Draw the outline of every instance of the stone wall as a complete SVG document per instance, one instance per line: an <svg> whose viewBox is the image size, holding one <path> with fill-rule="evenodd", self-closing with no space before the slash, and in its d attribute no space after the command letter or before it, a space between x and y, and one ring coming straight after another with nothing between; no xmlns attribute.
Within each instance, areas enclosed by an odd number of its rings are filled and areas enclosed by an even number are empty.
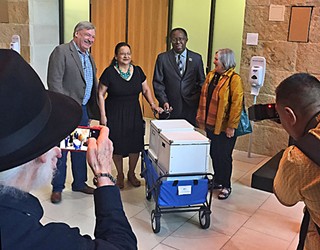
<svg viewBox="0 0 320 250"><path fill-rule="evenodd" d="M8 16L9 22L0 22L0 48L10 48L11 37L15 34L19 35L21 40L21 54L24 59L30 63L30 64L38 74L46 87L48 58L54 47L59 44L59 1L55 0L3 0L7 2L8 8Z"/></svg>
<svg viewBox="0 0 320 250"><path fill-rule="evenodd" d="M10 48L10 44L12 35L19 34L21 41L21 54L25 60L30 61L30 56L29 33L29 21L28 4L28 0L7 0L8 4L8 11L9 23L0 23L0 48Z"/></svg>
<svg viewBox="0 0 320 250"><path fill-rule="evenodd" d="M250 87L248 83L250 60L252 56L262 56L266 58L267 63L265 81L256 102L259 103L275 102L275 96L274 92L277 85L284 79L294 73L301 72L307 72L320 77L320 12L320 0L246 0L246 5L244 25L241 66L240 72L245 86L246 107L252 106L253 100L253 96L250 95ZM288 136L284 129L279 125L273 122L267 121L263 121L254 123L254 131L251 138L252 142L251 152L270 156L274 155L286 146L288 142ZM305 43L287 41L290 18L291 6L314 6L312 13L309 37L309 42ZM269 8L271 4L285 6L285 20L281 22L275 21L269 21ZM252 46L246 45L246 37L247 33L259 33L259 41L257 46ZM249 142L249 136L245 136L238 139L236 146L237 149L247 151Z"/></svg>

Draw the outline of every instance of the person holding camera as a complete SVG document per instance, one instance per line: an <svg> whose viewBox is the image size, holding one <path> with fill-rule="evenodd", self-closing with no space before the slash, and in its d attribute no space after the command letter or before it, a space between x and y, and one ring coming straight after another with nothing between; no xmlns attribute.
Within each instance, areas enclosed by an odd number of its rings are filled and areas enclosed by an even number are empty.
<svg viewBox="0 0 320 250"><path fill-rule="evenodd" d="M274 192L279 201L286 206L292 206L301 201L305 203L305 214L309 214L310 218L309 222L302 222L302 228L306 227L306 237L304 241L301 237L298 249L315 250L320 248L320 166L307 157L298 147L293 145L288 147L284 152L279 165L274 181ZM283 127L293 139L297 142L307 134L311 134L318 140L320 140L320 81L315 77L306 73L297 73L283 80L276 89L276 109ZM320 148L314 148L318 153ZM302 236L300 231L300 237Z"/></svg>
<svg viewBox="0 0 320 250"><path fill-rule="evenodd" d="M140 153L143 149L144 145L144 125L139 98L141 92L150 105L151 109L155 112L160 113L164 111L156 105L154 101L143 70L138 66L132 65L131 54L131 49L130 45L124 42L120 42L115 47L115 54L110 66L105 69L100 78L98 90L98 101L100 109L100 124L109 126L110 132L110 138L113 142L114 148L113 160L115 164L118 173L117 180L117 184L121 190L124 186L123 158L129 156L129 169L127 175L128 180L132 186L137 187L141 185L140 181L135 174L135 170ZM105 100L106 92L108 94Z"/></svg>
<svg viewBox="0 0 320 250"><path fill-rule="evenodd" d="M243 84L240 76L234 72L236 65L234 53L231 49L226 48L216 51L214 61L215 69L209 72L202 88L199 105L196 118L199 128L204 129L208 137L211 141L210 148L210 154L214 171L214 189L221 189L217 199L227 199L231 193L232 156L232 154L236 141L235 130L238 126L242 109L243 95Z"/></svg>
<svg viewBox="0 0 320 250"><path fill-rule="evenodd" d="M41 250L46 249L72 250L87 249L137 249L137 241L124 212L118 187L114 186L115 181L111 174L113 145L108 136L109 132L108 128L102 126L98 139L90 138L88 143L87 160L94 175L97 188L94 192L94 197L96 221L94 239L87 235L81 235L79 229L63 223L56 222L43 225L40 221L44 212L39 200L34 196L30 192L50 183L54 174L58 160L61 156L61 149L55 146L76 128L82 116L81 106L73 99L62 94L53 92L45 89L39 77L27 62L14 50L0 49L0 112L4 119L0 120L1 129L0 136L0 248L20 250L25 249Z"/></svg>

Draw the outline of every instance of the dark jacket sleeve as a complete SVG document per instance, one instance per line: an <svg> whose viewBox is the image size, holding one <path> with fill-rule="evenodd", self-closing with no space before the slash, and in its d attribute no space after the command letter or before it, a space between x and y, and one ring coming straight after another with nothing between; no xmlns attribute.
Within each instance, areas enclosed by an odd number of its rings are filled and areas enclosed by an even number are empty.
<svg viewBox="0 0 320 250"><path fill-rule="evenodd" d="M157 57L157 58L154 71L153 82L153 87L155 96L159 103L159 107L160 105L162 107L164 103L169 102L168 98L165 91L166 89L164 75L164 70L163 61L162 57L165 55L161 54Z"/></svg>
<svg viewBox="0 0 320 250"><path fill-rule="evenodd" d="M60 93L65 94L65 92L63 88L63 78L65 70L66 65L65 64L65 54L64 50L60 49L62 48L58 46L53 50L49 58L48 69L47 79L48 89L52 91Z"/></svg>
<svg viewBox="0 0 320 250"><path fill-rule="evenodd" d="M115 186L104 186L96 189L94 194L96 219L95 236L94 240L88 235L82 235L78 227L71 227L66 223L53 222L43 225L40 221L43 215L43 210L38 199L29 194L20 198L14 198L10 195L0 195L0 246L1 250L23 250L27 249L40 250L101 250L126 250L137 249L137 240L134 234L123 210L119 188Z"/></svg>
<svg viewBox="0 0 320 250"><path fill-rule="evenodd" d="M119 189L118 187L114 186L104 186L106 187L101 187L95 190L94 196L95 206L96 221L94 247L90 249L137 249L137 240L135 236L123 210Z"/></svg>
<svg viewBox="0 0 320 250"><path fill-rule="evenodd" d="M38 249L44 249L93 250L137 250L137 240L127 219L123 209L119 188L115 186L105 186L96 189L94 192L96 223L94 235L96 239L92 239L89 235L81 235L78 228L71 228L67 225L62 223L51 223L51 234L47 234L50 238L51 243L58 247L54 248L47 247Z"/></svg>
<svg viewBox="0 0 320 250"><path fill-rule="evenodd" d="M92 64L93 70L93 85L91 95L89 100L87 106L88 115L90 119L100 120L100 112L98 104L98 81L96 77L96 65L92 56L90 54L90 60Z"/></svg>
<svg viewBox="0 0 320 250"><path fill-rule="evenodd" d="M190 51L190 58L193 58L192 63L192 65L190 64L191 69L189 70L193 73L187 75L189 77L184 80L189 84L185 88L184 99L189 103L194 105L198 105L199 100L202 86L203 86L205 79L203 64L202 58L200 54L196 53Z"/></svg>
<svg viewBox="0 0 320 250"><path fill-rule="evenodd" d="M119 188L115 186L105 186L96 189L94 193L95 211L96 216L95 239L93 239L88 235L81 235L78 228L70 228L67 224L61 223L50 223L43 228L41 238L46 239L45 245L39 246L39 237L35 237L33 242L37 243L38 248L26 248L29 249L45 249L92 250L137 250L137 240L123 210Z"/></svg>
<svg viewBox="0 0 320 250"><path fill-rule="evenodd" d="M200 88L200 93L205 80L205 76L204 72L203 63L201 55L200 54L199 65L197 68L197 75L196 80L197 78L197 84L196 84L198 88L199 90Z"/></svg>

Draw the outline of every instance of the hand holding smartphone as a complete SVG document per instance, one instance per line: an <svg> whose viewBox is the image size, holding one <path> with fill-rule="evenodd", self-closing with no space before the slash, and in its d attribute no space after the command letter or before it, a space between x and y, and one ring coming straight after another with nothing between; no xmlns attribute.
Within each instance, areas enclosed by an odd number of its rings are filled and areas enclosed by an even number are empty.
<svg viewBox="0 0 320 250"><path fill-rule="evenodd" d="M87 146L88 146L87 142L90 137L98 138L100 132L100 128L98 127L89 127L79 126L69 135L63 140L60 143L60 147L62 150L77 151L87 151Z"/></svg>

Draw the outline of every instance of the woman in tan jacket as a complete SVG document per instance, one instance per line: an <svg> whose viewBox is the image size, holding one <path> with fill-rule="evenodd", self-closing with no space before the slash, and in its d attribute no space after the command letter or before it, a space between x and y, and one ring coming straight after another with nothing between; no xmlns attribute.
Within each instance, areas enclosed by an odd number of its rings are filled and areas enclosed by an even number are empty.
<svg viewBox="0 0 320 250"><path fill-rule="evenodd" d="M219 199L227 199L231 192L232 157L232 152L234 148L236 140L235 131L238 126L242 109L243 95L243 86L241 78L235 71L236 66L234 53L231 49L221 49L216 52L214 61L215 69L209 72L203 85L197 115L197 120L198 126L206 131L208 137L211 141L210 150L210 154L214 171L214 188L221 190L218 196Z"/></svg>

